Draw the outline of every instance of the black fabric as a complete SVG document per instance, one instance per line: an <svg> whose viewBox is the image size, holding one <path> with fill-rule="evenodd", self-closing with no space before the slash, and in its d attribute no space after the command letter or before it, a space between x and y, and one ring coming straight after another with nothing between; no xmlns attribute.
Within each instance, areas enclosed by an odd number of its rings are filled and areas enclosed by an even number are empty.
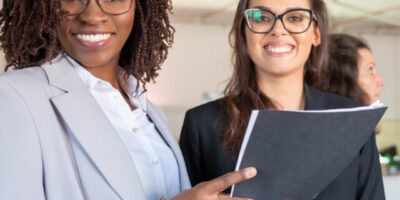
<svg viewBox="0 0 400 200"><path fill-rule="evenodd" d="M224 150L222 146L222 122L219 120L223 119L222 112L221 101L217 100L189 110L186 114L181 134L180 144L187 167L188 172L192 185L215 178L229 172L234 171L236 162L233 156ZM353 200L357 199L364 200L385 200L384 194L381 171L377 149L376 148L375 137L372 133L371 136L359 152L345 169L329 184L319 193L315 195L314 199L319 200ZM328 93L322 92L311 87L305 86L306 101L305 110L312 110L341 108L346 108L359 106L354 102L344 97ZM230 192L229 188L226 192Z"/></svg>

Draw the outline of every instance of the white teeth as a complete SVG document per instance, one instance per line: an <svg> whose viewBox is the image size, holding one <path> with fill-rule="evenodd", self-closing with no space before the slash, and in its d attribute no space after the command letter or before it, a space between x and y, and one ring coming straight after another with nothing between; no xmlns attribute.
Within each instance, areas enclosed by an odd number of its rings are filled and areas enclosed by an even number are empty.
<svg viewBox="0 0 400 200"><path fill-rule="evenodd" d="M102 41L107 39L112 35L110 34L77 34L76 36L80 39L85 41L94 42Z"/></svg>
<svg viewBox="0 0 400 200"><path fill-rule="evenodd" d="M267 51L274 53L284 53L289 52L293 49L292 48L291 46L284 46L280 47L268 46L267 49Z"/></svg>

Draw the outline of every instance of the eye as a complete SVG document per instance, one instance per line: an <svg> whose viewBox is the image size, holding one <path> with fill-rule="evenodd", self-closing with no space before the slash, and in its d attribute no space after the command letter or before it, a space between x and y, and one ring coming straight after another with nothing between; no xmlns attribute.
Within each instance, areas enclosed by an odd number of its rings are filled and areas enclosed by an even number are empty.
<svg viewBox="0 0 400 200"><path fill-rule="evenodd" d="M302 22L303 20L303 18L296 16L292 16L288 17L288 20L291 22Z"/></svg>
<svg viewBox="0 0 400 200"><path fill-rule="evenodd" d="M262 11L258 11L254 10L255 11L249 11L248 14L248 19L253 22L258 23L267 23L271 21L273 21L273 16L268 13Z"/></svg>
<svg viewBox="0 0 400 200"><path fill-rule="evenodd" d="M267 16L261 16L260 21L265 22L270 22L271 20L271 18Z"/></svg>
<svg viewBox="0 0 400 200"><path fill-rule="evenodd" d="M374 70L374 66L370 66L368 69L368 74L373 75L375 71Z"/></svg>

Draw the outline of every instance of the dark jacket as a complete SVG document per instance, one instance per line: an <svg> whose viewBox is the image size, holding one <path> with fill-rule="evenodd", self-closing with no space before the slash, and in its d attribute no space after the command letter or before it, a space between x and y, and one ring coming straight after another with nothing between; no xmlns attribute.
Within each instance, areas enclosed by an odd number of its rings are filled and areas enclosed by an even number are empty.
<svg viewBox="0 0 400 200"><path fill-rule="evenodd" d="M203 181L207 181L222 175L228 172L234 171L236 163L235 157L231 155L222 148L222 133L221 118L223 118L221 100L218 100L193 108L186 113L181 135L180 144L186 162L188 173L193 186ZM378 152L376 146L375 137L372 133L370 138L360 151L358 156L354 158L346 168L325 188L319 194L315 199L320 200L353 200L357 199L364 200L370 199L375 200L385 200L384 194L381 171ZM308 86L305 86L306 103L305 110L316 110L355 107L358 105L347 98L328 93L322 92Z"/></svg>

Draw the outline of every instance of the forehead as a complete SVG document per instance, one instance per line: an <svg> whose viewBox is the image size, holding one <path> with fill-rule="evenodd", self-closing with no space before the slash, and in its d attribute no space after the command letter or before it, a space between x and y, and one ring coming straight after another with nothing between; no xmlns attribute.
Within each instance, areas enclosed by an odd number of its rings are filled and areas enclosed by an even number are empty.
<svg viewBox="0 0 400 200"><path fill-rule="evenodd" d="M374 58L371 51L367 49L363 48L362 49L358 49L359 58L359 62L368 63L374 63Z"/></svg>
<svg viewBox="0 0 400 200"><path fill-rule="evenodd" d="M278 13L276 14L282 13L290 9L297 8L311 9L310 2L310 0L249 0L249 3L248 8L253 8L258 6L265 7L269 9L273 12Z"/></svg>

